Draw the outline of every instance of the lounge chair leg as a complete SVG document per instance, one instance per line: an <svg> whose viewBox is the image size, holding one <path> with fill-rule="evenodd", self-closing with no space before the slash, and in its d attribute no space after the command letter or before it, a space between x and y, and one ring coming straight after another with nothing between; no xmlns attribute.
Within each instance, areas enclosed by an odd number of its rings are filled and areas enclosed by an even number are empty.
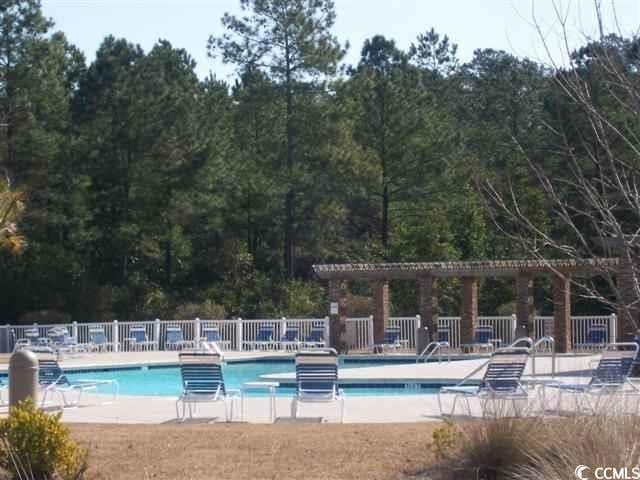
<svg viewBox="0 0 640 480"><path fill-rule="evenodd" d="M455 414L455 411L456 405L458 398L458 394L454 395L453 403L451 413L452 418Z"/></svg>
<svg viewBox="0 0 640 480"><path fill-rule="evenodd" d="M442 407L441 394L442 393L438 392L437 397L440 414L442 417L443 415L443 411Z"/></svg>
<svg viewBox="0 0 640 480"><path fill-rule="evenodd" d="M296 420L298 412L297 404L297 400L295 397L292 401L291 410L291 417Z"/></svg>
<svg viewBox="0 0 640 480"><path fill-rule="evenodd" d="M560 416L561 409L562 391L563 390L557 389L557 395L556 414L558 416Z"/></svg>
<svg viewBox="0 0 640 480"><path fill-rule="evenodd" d="M468 414L471 418L472 414L472 413L469 400L468 397L465 396L466 403L467 407Z"/></svg>

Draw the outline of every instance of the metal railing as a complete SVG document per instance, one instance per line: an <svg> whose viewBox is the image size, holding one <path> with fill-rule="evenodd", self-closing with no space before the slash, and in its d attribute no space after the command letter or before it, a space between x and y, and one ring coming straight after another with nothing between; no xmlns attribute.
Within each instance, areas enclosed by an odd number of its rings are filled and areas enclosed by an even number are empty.
<svg viewBox="0 0 640 480"><path fill-rule="evenodd" d="M424 364L425 363L428 362L434 355L444 349L448 350L447 351L447 361L450 362L451 360L450 350L450 346L448 342L441 342L435 341L429 343L425 348L416 358L416 363L419 363L422 358ZM438 363L440 363L442 358L441 353L438 357Z"/></svg>
<svg viewBox="0 0 640 480"><path fill-rule="evenodd" d="M536 358L540 352L540 347L543 346L551 353L552 365L552 378L554 378L556 374L556 362L555 341L553 337L549 336L545 336L537 340L533 345L531 354L532 358L532 376L536 377Z"/></svg>
<svg viewBox="0 0 640 480"><path fill-rule="evenodd" d="M347 318L345 328L345 340L350 351L368 351L372 349L374 344L373 335L373 316L367 317L357 317Z"/></svg>
<svg viewBox="0 0 640 480"><path fill-rule="evenodd" d="M1 339L0 350L11 353L17 341L27 338L31 332L37 331L37 335L31 335L36 339L46 339L50 329L64 327L79 345L89 346L92 341L92 331L102 331L110 348L104 350L125 352L139 349L141 344L133 340L132 328L137 327L143 329L146 342L144 346L145 350L167 350L167 328L172 327L180 328L183 340L198 346L203 339L203 328L217 328L222 342L230 346L227 350L236 351L247 350L257 340L260 327L264 325L271 327L273 332L272 340L276 346L288 328L294 327L298 329L298 336L301 343L308 338L312 328L324 328L324 338L328 343L329 335L329 318L284 318L277 319L247 319L202 320L198 318L191 320L160 320L137 322L120 322L116 320L109 322L58 324L42 325L38 324L24 325L8 325L0 326Z"/></svg>
<svg viewBox="0 0 640 480"><path fill-rule="evenodd" d="M273 342L283 337L288 327L297 327L300 341L304 341L309 335L313 327L322 326L325 331L324 340L329 340L329 318L283 318L274 319L226 319L160 320L137 322L109 322L87 323L12 325L0 326L0 350L10 353L16 341L27 338L27 333L37 330L37 336L46 338L49 329L64 327L79 344L89 344L91 340L91 330L101 329L107 341L115 351L129 351L136 347L130 340L132 326L143 327L149 342L147 349L162 350L166 348L167 327L180 327L184 340L197 343L201 340L203 328L218 327L221 339L235 351L245 350L256 341L261 326L269 326L273 331ZM617 320L615 315L571 316L571 342L575 351L597 351L616 339ZM373 317L346 318L345 340L351 351L369 351L373 346ZM512 343L515 336L516 325L515 316L480 316L477 323L482 326L490 326L494 329L493 338L501 339L503 345ZM420 316L405 317L390 317L389 326L399 328L401 342L413 351L417 345L417 331L420 324ZM461 340L460 317L443 317L437 319L438 341L447 341L451 349L460 349ZM534 330L532 338L536 340L553 336L553 316L537 316L534 320Z"/></svg>
<svg viewBox="0 0 640 480"><path fill-rule="evenodd" d="M502 345L507 345L514 342L517 323L515 314L510 316L484 316L478 317L478 325L490 327L493 329L493 338L499 340Z"/></svg>
<svg viewBox="0 0 640 480"><path fill-rule="evenodd" d="M438 339L442 341L447 341L452 349L459 349L461 342L460 321L460 317L439 317L437 322L438 332ZM446 332L446 338L441 335Z"/></svg>

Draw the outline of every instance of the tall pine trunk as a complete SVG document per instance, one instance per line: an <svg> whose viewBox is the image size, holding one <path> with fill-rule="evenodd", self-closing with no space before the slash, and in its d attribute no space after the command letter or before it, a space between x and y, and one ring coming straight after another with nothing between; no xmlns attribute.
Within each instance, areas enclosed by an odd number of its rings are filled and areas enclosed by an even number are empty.
<svg viewBox="0 0 640 480"><path fill-rule="evenodd" d="M292 117L293 113L293 95L291 81L290 55L288 41L286 44L286 79L285 83L286 91L286 153L287 183L287 191L285 195L285 224L284 257L285 271L287 279L293 279L295 275L295 240L294 223L295 195L293 183L294 146L293 121Z"/></svg>

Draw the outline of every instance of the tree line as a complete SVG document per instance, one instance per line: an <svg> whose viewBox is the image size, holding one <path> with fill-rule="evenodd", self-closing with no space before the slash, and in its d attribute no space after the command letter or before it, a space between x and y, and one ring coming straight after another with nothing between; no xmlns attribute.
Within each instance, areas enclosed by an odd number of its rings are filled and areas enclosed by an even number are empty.
<svg viewBox="0 0 640 480"><path fill-rule="evenodd" d="M213 75L200 80L190 53L161 39L148 52L124 39L105 37L92 63L44 16L39 0L7 0L0 5L0 172L20 198L20 249L0 250L0 315L5 321L32 320L32 312L47 310L50 316L81 321L220 316L326 315L326 299L310 268L315 263L466 260L527 257L531 251L513 239L508 214L488 207L492 197L484 194L482 184L510 192L523 216L549 237L570 241L571 235L530 169L532 162L560 175L569 167L567 152L595 165L589 175L598 176L597 162L589 154L593 133L579 127L590 120L557 80L558 75L578 75L603 105L624 116L604 73L593 61L594 52L606 50L637 75L638 40L611 36L571 53L577 67L561 72L500 50L478 49L466 64L458 58L456 43L433 29L425 29L405 51L381 33L365 41L356 65L343 63L347 46L332 33L336 13L331 0L240 0L244 15L223 17L224 34L209 38L208 52L237 69L237 80L227 84ZM512 282L485 280L480 305L483 313L508 312L513 298ZM392 302L395 313L416 314L415 284L392 284ZM443 312L455 313L459 294L454 280L441 285ZM366 310L367 285L352 285L356 305ZM571 183L559 183L558 190L571 196Z"/></svg>

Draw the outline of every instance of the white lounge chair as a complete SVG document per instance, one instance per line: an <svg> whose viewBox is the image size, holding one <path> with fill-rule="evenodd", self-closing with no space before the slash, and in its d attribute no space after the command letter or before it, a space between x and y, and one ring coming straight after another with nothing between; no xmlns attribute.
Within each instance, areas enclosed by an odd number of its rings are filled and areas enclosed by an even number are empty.
<svg viewBox="0 0 640 480"><path fill-rule="evenodd" d="M89 341L88 348L92 351L102 352L110 350L114 350L114 343L109 341L103 327L90 327L88 331L89 337Z"/></svg>
<svg viewBox="0 0 640 480"><path fill-rule="evenodd" d="M586 410L591 413L598 413L604 397L634 397L640 402L640 388L633 383L629 379L634 360L637 358L639 346L636 342L610 343L602 353L597 366L593 371L589 383L580 384L559 382L544 385L546 398L546 388L557 391L557 398L556 413L560 414L562 403L563 394L572 394L575 396L577 411L581 411L583 402ZM636 411L640 406L639 402Z"/></svg>
<svg viewBox="0 0 640 480"><path fill-rule="evenodd" d="M146 328L142 325L134 325L129 328L129 337L123 340L126 342L128 342L129 346L132 350L154 350L158 349L158 340L149 340L146 332Z"/></svg>
<svg viewBox="0 0 640 480"><path fill-rule="evenodd" d="M466 379L454 386L440 388L438 395L438 403L441 415L454 415L458 399L465 399L468 416L473 415L469 401L470 398L479 398L483 416L487 415L487 406L489 401L512 401L515 414L519 412L517 405L517 400L527 401L528 397L527 389L522 385L520 381L530 354L530 349L523 347L501 349L493 353L486 365L485 373L479 385L464 385ZM443 409L442 396L448 394L453 395L453 404L450 413L445 413Z"/></svg>
<svg viewBox="0 0 640 480"><path fill-rule="evenodd" d="M201 343L215 344L222 350L230 350L232 342L228 340L224 340L221 335L218 327L203 327L202 332L203 336L199 339Z"/></svg>
<svg viewBox="0 0 640 480"><path fill-rule="evenodd" d="M196 341L190 340L185 340L183 333L182 328L178 326L167 326L166 331L165 344L165 348L169 350L179 350L183 348L195 348L196 344Z"/></svg>
<svg viewBox="0 0 640 480"><path fill-rule="evenodd" d="M338 357L335 349L318 349L298 352L295 357L296 369L296 393L293 399L291 409L291 416L297 419L299 412L299 404L304 403L330 403L337 402L339 406L339 419L342 424L344 417L344 392L339 388L338 377Z"/></svg>
<svg viewBox="0 0 640 480"><path fill-rule="evenodd" d="M266 350L273 350L277 342L274 340L275 336L275 329L273 325L268 324L264 324L259 326L256 336L255 340L248 340L243 342L243 345L247 346L251 350L259 349Z"/></svg>
<svg viewBox="0 0 640 480"><path fill-rule="evenodd" d="M56 360L52 358L39 358L39 383L41 387L41 403L44 408L49 395L58 394L60 399L60 408L75 407L79 405L85 392L91 391L96 392L99 386L110 385L112 389L112 401L116 402L119 391L119 386L117 380L105 379L92 379L70 380L65 373Z"/></svg>
<svg viewBox="0 0 640 480"><path fill-rule="evenodd" d="M222 368L223 361L221 356L216 353L179 353L180 367L183 387L183 391L176 403L176 415L179 421L184 421L188 409L189 417L193 418L197 403L215 403L220 402L224 403L226 421L233 420L234 402L241 397L238 390L226 389ZM179 412L182 403L182 413Z"/></svg>

